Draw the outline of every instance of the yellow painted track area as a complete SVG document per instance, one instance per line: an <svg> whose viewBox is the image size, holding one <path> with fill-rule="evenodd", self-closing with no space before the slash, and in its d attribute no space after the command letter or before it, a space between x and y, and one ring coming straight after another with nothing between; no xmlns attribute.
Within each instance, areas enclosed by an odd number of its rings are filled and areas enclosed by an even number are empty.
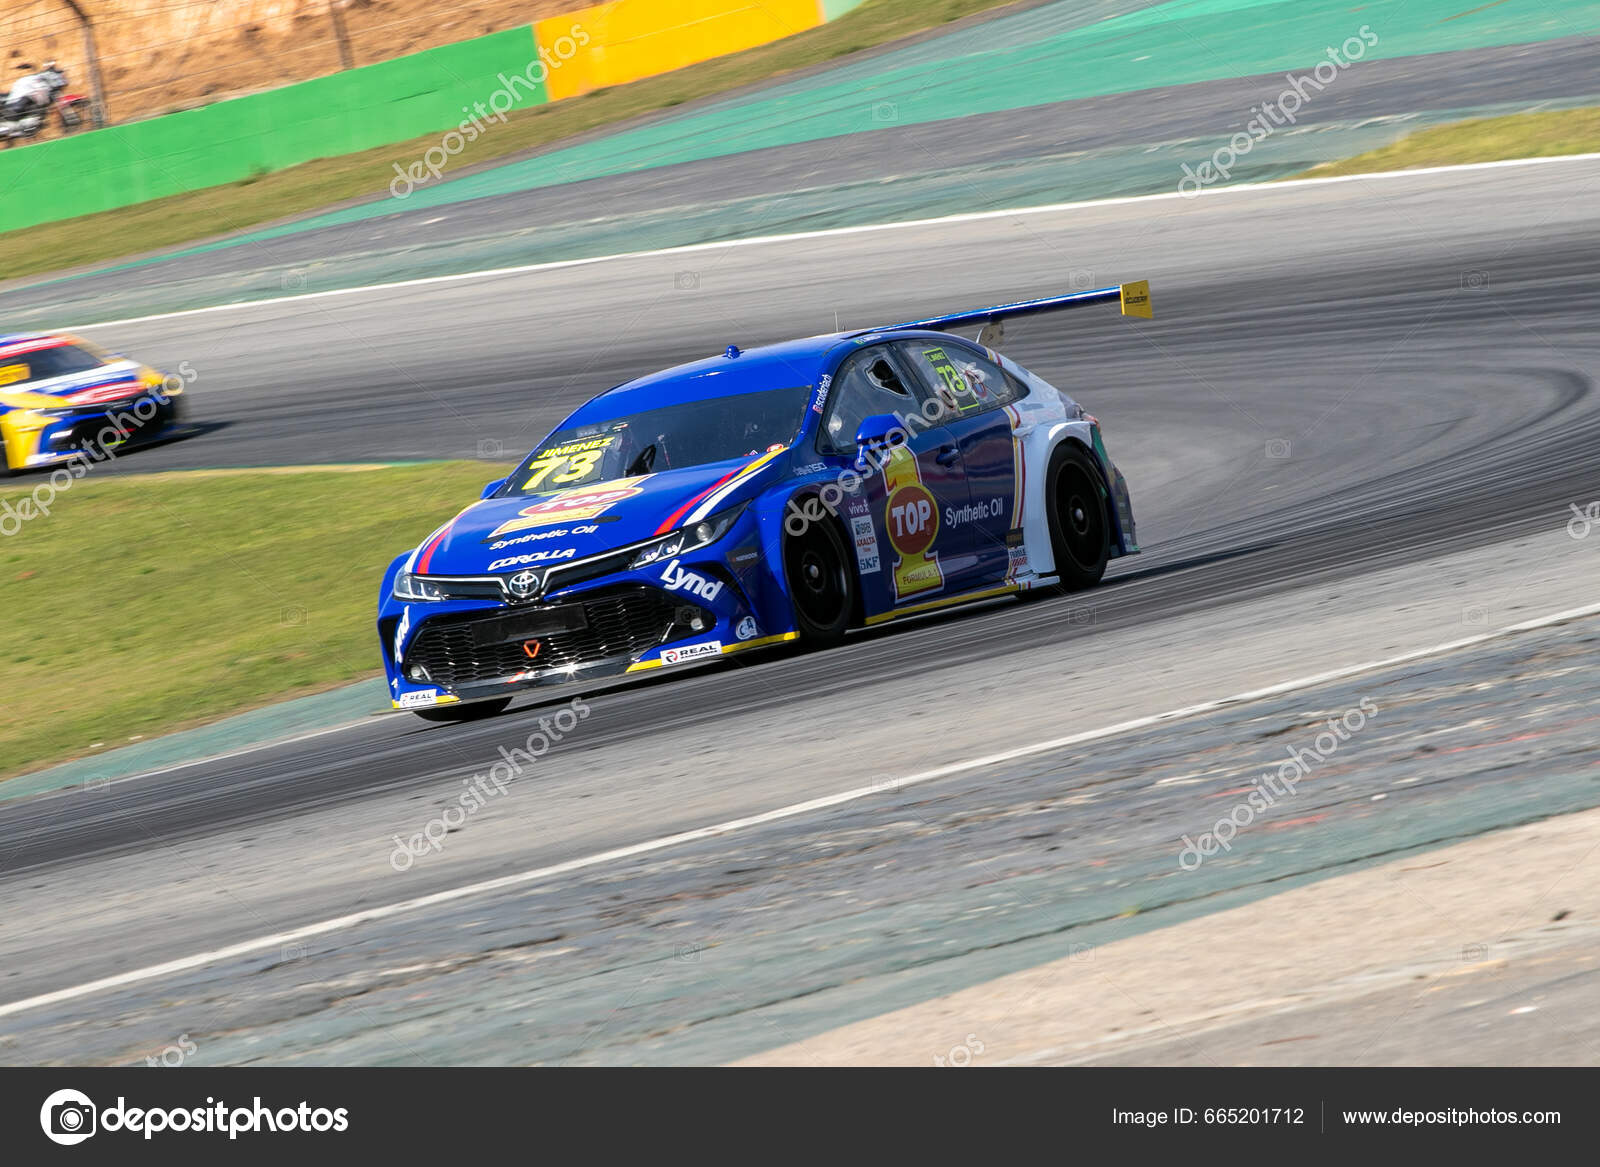
<svg viewBox="0 0 1600 1167"><path fill-rule="evenodd" d="M549 98L554 101L676 70L699 62L761 45L816 27L825 21L822 0L616 0L536 22L534 36L549 70L547 85Z"/></svg>

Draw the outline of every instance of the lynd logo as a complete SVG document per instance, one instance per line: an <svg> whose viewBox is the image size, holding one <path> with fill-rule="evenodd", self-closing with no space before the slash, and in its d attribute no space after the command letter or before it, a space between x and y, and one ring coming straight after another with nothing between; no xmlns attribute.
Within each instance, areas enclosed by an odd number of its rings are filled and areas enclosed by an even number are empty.
<svg viewBox="0 0 1600 1167"><path fill-rule="evenodd" d="M665 565L661 577L667 589L673 591L683 591L697 596L708 601L713 601L720 593L723 583L683 569L678 564L678 560L674 559Z"/></svg>

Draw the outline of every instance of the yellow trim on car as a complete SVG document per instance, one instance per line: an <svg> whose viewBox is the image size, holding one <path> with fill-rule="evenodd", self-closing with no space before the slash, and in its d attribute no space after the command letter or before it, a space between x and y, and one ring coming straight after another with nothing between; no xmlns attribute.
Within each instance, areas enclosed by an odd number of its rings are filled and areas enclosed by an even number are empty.
<svg viewBox="0 0 1600 1167"><path fill-rule="evenodd" d="M799 636L798 632L785 633L723 646L719 655L725 656L741 650L796 640ZM626 672L631 673L663 667L665 663L660 658L638 662L629 666ZM708 657L695 659L711 659Z"/></svg>
<svg viewBox="0 0 1600 1167"><path fill-rule="evenodd" d="M866 622L868 626L879 624L896 618L962 603L1014 593L1022 590L1018 584L1009 584L999 587L981 591L964 593L907 607L868 618Z"/></svg>
<svg viewBox="0 0 1600 1167"><path fill-rule="evenodd" d="M799 636L799 632L788 632L786 633L760 638L725 646L723 650L724 655L747 649L796 640Z"/></svg>

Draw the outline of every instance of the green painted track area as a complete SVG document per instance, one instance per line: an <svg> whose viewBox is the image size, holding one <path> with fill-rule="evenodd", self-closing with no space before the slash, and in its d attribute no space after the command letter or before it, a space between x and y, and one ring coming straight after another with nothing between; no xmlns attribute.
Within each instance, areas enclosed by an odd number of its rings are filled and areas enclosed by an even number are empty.
<svg viewBox="0 0 1600 1167"><path fill-rule="evenodd" d="M1366 27L1376 39L1360 56L1367 61L1600 33L1600 6L1586 0L1508 0L1475 8L1470 0L1386 0L1355 6L1344 0L1177 0L1116 14L1127 6L1095 0L1063 0L763 92L754 99L730 100L683 116L554 151L415 192L402 205L409 210L866 131L1166 86L1309 68ZM398 204L386 199L251 234L244 239L261 239L393 213Z"/></svg>

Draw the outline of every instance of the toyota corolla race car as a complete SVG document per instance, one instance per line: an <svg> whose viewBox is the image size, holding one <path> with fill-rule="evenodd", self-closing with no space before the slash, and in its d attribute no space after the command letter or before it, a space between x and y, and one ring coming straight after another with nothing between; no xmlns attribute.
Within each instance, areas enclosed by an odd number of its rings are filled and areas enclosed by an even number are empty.
<svg viewBox="0 0 1600 1167"><path fill-rule="evenodd" d="M724 354L629 381L594 398L561 423L508 477L487 484L481 498L390 565L382 582L377 626L393 704L430 720L457 720L499 712L520 689L704 662L782 642L835 643L850 629L958 603L1050 586L1075 590L1099 583L1109 558L1138 552L1126 482L1106 452L1097 421L1070 398L997 351L1008 318L1097 303L1120 302L1124 315L1151 316L1147 282L1080 293ZM950 334L952 328L982 325L977 344Z"/></svg>
<svg viewBox="0 0 1600 1167"><path fill-rule="evenodd" d="M183 378L169 377L123 357L107 354L79 338L62 334L0 335L0 472L11 473L78 460L103 458L132 444L170 436L179 420Z"/></svg>

